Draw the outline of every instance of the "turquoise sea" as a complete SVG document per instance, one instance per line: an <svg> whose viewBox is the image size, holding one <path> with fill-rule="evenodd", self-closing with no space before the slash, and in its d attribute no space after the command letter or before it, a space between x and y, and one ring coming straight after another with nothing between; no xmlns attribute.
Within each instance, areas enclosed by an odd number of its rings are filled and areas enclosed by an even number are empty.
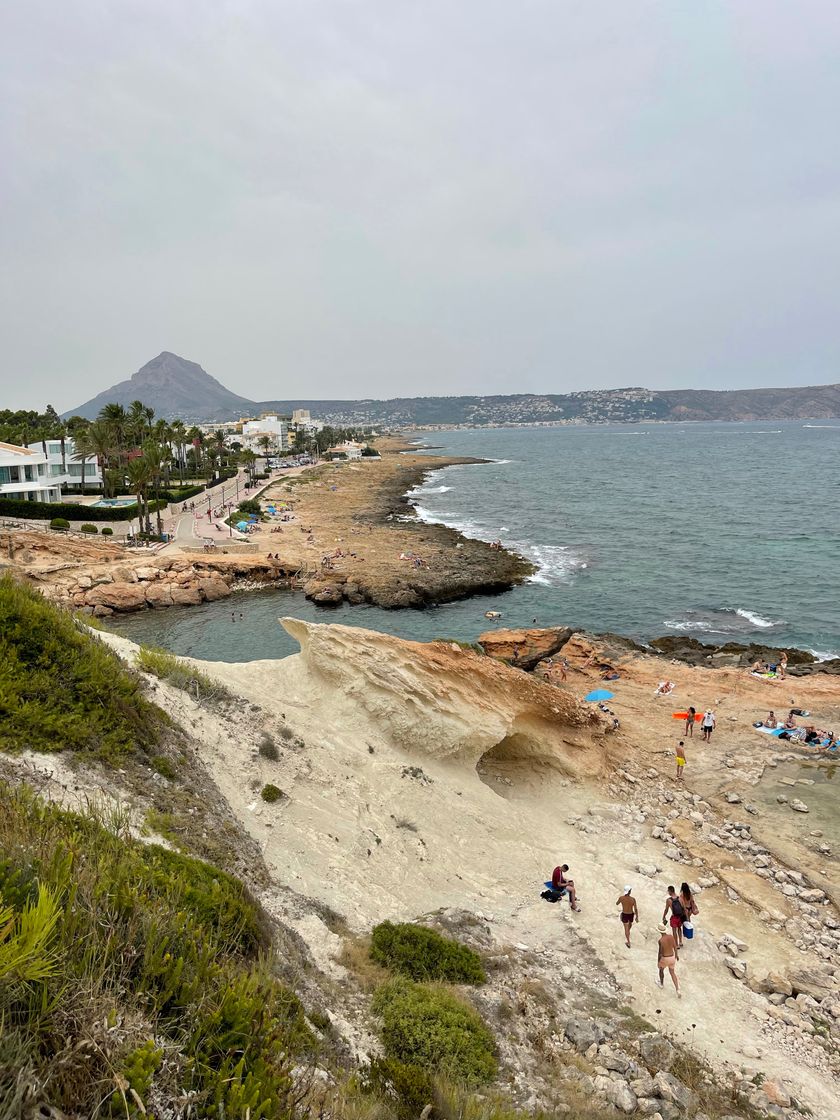
<svg viewBox="0 0 840 1120"><path fill-rule="evenodd" d="M362 626L421 640L447 636L470 641L489 626L484 611L501 611L501 625L570 625L642 638L682 632L710 642L759 640L774 645L807 648L822 656L840 656L840 421L734 424L662 424L549 428L481 429L433 433L422 442L453 453L488 458L493 462L436 471L411 496L420 517L454 526L467 535L501 541L532 559L540 570L526 585L500 596L476 598L423 611L390 612L365 606L317 607L295 592L272 590L238 593L224 602L116 617L110 624L128 637L208 660L244 660L284 656L298 647L276 623L280 614Z"/></svg>

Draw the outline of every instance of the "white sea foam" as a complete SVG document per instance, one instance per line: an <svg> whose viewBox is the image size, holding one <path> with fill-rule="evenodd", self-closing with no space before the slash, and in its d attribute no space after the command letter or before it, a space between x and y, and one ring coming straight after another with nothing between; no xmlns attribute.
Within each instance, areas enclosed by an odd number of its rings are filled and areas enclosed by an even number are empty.
<svg viewBox="0 0 840 1120"><path fill-rule="evenodd" d="M508 459L490 459L489 461L493 463L498 465L509 464L513 462L512 460Z"/></svg>
<svg viewBox="0 0 840 1120"><path fill-rule="evenodd" d="M809 649L808 652L810 652L816 659L819 662L840 658L840 651L822 651L814 649Z"/></svg>
<svg viewBox="0 0 840 1120"><path fill-rule="evenodd" d="M802 427L808 429L819 429L836 430L840 430L840 426L836 425L822 424L803 424Z"/></svg>
<svg viewBox="0 0 840 1120"><path fill-rule="evenodd" d="M766 629L778 625L778 623L764 619L759 615L746 609L735 609L735 614L748 621L757 628Z"/></svg>
<svg viewBox="0 0 840 1120"><path fill-rule="evenodd" d="M512 542L509 546L536 564L537 571L529 577L528 582L549 586L555 586L568 583L577 572L586 569L588 565L584 559L565 546L532 544L528 542Z"/></svg>
<svg viewBox="0 0 840 1120"><path fill-rule="evenodd" d="M710 622L699 620L686 620L672 619L664 621L663 625L668 628L676 631L685 632L689 632L693 631L709 633L720 632L715 630Z"/></svg>

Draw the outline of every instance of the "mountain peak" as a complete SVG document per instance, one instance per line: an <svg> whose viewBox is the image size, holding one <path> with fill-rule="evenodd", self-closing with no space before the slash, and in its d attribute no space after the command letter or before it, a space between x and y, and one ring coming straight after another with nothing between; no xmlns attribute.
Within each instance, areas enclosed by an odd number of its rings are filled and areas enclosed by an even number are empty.
<svg viewBox="0 0 840 1120"><path fill-rule="evenodd" d="M134 373L129 379L119 382L66 414L94 418L104 405L111 402L127 405L137 398L154 408L157 415L165 419L180 418L192 421L213 420L221 415L234 416L243 412L250 413L256 408L255 403L230 391L198 364L165 349Z"/></svg>

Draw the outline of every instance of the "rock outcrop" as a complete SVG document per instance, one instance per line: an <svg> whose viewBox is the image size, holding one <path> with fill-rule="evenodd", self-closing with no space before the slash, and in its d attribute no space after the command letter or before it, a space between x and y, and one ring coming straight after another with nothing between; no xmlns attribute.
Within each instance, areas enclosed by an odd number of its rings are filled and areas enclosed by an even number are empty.
<svg viewBox="0 0 840 1120"><path fill-rule="evenodd" d="M601 715L566 692L490 658L448 642L417 643L366 630L284 618L281 624L301 645L300 657L310 681L316 681L321 705L338 710L350 707L388 732L392 745L419 754L501 766L528 773L548 768L571 776L598 775L608 770L608 737Z"/></svg>
<svg viewBox="0 0 840 1120"><path fill-rule="evenodd" d="M560 651L573 634L572 628L557 628L540 629L500 629L483 633L478 637L478 643L487 655L528 671L534 669L540 661Z"/></svg>
<svg viewBox="0 0 840 1120"><path fill-rule="evenodd" d="M227 597L237 580L246 578L257 584L288 579L292 574L280 562L252 555L193 557L178 553L169 554L133 555L119 545L100 540L89 541L35 530L5 534L0 539L0 551L8 558L8 566L34 584L49 599L69 608L102 617L115 613L215 601Z"/></svg>

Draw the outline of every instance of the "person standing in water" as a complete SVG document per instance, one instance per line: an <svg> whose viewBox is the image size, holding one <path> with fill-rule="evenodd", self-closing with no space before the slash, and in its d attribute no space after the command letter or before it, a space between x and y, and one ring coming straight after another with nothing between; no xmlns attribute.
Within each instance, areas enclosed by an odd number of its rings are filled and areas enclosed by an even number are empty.
<svg viewBox="0 0 840 1120"><path fill-rule="evenodd" d="M660 935L658 943L658 986L664 987L664 970L668 970L675 988L677 997L681 998L680 986L675 967L678 960L678 947L673 936L663 922L657 927L657 931Z"/></svg>
<svg viewBox="0 0 840 1120"><path fill-rule="evenodd" d="M638 909L636 900L631 893L632 887L628 885L624 887L624 892L618 899L616 905L620 905L622 909L620 917L624 931L626 947L631 947L630 934L633 922L639 918Z"/></svg>
<svg viewBox="0 0 840 1120"><path fill-rule="evenodd" d="M682 781L687 759L686 761L684 742L680 741L676 749L676 777L678 781Z"/></svg>

